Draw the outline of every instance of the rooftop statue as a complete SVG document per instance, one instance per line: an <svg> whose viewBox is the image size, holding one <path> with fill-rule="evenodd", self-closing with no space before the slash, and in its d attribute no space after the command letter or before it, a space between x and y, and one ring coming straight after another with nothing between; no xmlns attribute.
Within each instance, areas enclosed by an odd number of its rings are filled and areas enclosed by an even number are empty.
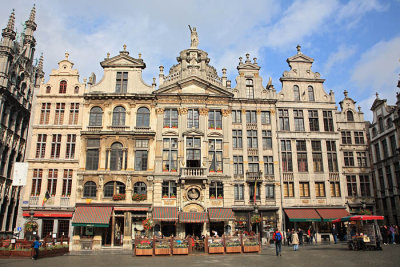
<svg viewBox="0 0 400 267"><path fill-rule="evenodd" d="M188 25L191 32L191 45L190 49L191 48L197 49L199 42L198 33L197 35L196 27L193 27L193 30L190 25Z"/></svg>

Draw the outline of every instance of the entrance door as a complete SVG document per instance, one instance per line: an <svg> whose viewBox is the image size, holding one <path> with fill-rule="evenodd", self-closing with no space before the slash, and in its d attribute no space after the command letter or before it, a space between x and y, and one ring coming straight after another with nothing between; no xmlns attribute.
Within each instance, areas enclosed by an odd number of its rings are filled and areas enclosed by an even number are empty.
<svg viewBox="0 0 400 267"><path fill-rule="evenodd" d="M194 237L201 237L203 224L201 223L186 223L185 226L185 230L186 236L189 235L193 236Z"/></svg>
<svg viewBox="0 0 400 267"><path fill-rule="evenodd" d="M102 233L102 245L105 246L111 246L111 238L112 228L112 224L110 223L108 228L103 228Z"/></svg>
<svg viewBox="0 0 400 267"><path fill-rule="evenodd" d="M123 242L124 221L124 217L115 217L115 221L114 238L114 246L121 246Z"/></svg>

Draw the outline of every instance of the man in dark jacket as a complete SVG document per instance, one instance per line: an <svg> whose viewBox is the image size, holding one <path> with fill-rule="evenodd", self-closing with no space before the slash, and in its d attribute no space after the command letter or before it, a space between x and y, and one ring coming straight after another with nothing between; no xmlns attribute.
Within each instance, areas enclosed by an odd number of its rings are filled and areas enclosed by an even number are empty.
<svg viewBox="0 0 400 267"><path fill-rule="evenodd" d="M337 244L337 236L338 232L336 228L336 226L334 223L332 226L332 233L334 241L334 244Z"/></svg>
<svg viewBox="0 0 400 267"><path fill-rule="evenodd" d="M303 245L303 231L300 227L298 231L299 244L302 245Z"/></svg>
<svg viewBox="0 0 400 267"><path fill-rule="evenodd" d="M273 235L273 239L275 242L276 252L276 256L281 256L282 241L283 237L282 233L277 229L276 230Z"/></svg>
<svg viewBox="0 0 400 267"><path fill-rule="evenodd" d="M287 230L286 236L287 242L287 244L289 247L292 240L292 234L289 228Z"/></svg>

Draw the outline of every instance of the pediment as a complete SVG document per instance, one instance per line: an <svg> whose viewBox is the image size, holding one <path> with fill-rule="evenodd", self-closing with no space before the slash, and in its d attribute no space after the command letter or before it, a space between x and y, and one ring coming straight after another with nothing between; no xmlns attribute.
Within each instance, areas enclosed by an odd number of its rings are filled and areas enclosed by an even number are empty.
<svg viewBox="0 0 400 267"><path fill-rule="evenodd" d="M182 133L183 136L204 136L204 133L201 131L197 129L192 129L188 130Z"/></svg>
<svg viewBox="0 0 400 267"><path fill-rule="evenodd" d="M291 57L287 59L287 62L300 62L309 63L313 63L314 59L303 54L298 54L296 55Z"/></svg>
<svg viewBox="0 0 400 267"><path fill-rule="evenodd" d="M223 136L224 135L218 132L211 132L206 136L211 137L221 137L222 139Z"/></svg>
<svg viewBox="0 0 400 267"><path fill-rule="evenodd" d="M161 135L166 136L176 136L179 134L177 133L179 132L175 131L170 130L170 131L165 132Z"/></svg>
<svg viewBox="0 0 400 267"><path fill-rule="evenodd" d="M119 55L111 58L106 59L100 63L103 68L108 67L128 67L145 68L146 66L142 59L137 59L133 58L128 55L123 55Z"/></svg>
<svg viewBox="0 0 400 267"><path fill-rule="evenodd" d="M252 63L242 63L244 64L240 64L237 68L239 70L243 69L250 70L260 70L261 67Z"/></svg>
<svg viewBox="0 0 400 267"><path fill-rule="evenodd" d="M371 107L371 110L374 110L379 106L385 103L386 101L386 99L382 100L383 99L376 98Z"/></svg>

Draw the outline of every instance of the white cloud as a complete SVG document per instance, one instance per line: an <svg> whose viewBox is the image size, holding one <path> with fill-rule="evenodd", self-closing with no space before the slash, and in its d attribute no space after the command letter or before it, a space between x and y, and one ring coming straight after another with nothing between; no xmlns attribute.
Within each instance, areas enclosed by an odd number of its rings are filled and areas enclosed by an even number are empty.
<svg viewBox="0 0 400 267"><path fill-rule="evenodd" d="M340 63L342 63L349 59L349 58L355 54L356 50L355 46L352 46L343 45L339 46L338 50L329 55L329 56L324 67L324 73L325 75L329 73L332 67Z"/></svg>
<svg viewBox="0 0 400 267"><path fill-rule="evenodd" d="M382 4L377 0L350 0L348 3L340 7L337 13L337 22L346 24L348 28L354 27L361 19L366 13L373 11L384 11L387 7Z"/></svg>

